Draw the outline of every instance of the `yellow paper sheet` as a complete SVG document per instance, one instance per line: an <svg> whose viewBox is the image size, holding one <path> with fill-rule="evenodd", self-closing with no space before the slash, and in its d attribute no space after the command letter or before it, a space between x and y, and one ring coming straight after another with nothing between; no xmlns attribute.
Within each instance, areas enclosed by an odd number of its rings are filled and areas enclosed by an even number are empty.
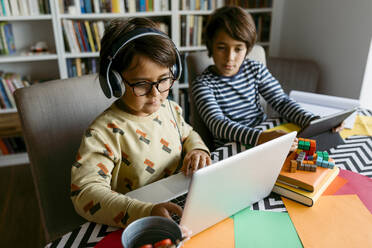
<svg viewBox="0 0 372 248"><path fill-rule="evenodd" d="M273 128L266 130L266 132L269 131L278 130L282 130L287 132L298 131L301 129L298 125L291 123L284 123L286 124L282 124Z"/></svg>
<svg viewBox="0 0 372 248"><path fill-rule="evenodd" d="M333 196L321 196L313 207L308 207L290 200L282 198L304 247L308 248L317 247L315 248L344 247L372 247L372 216L368 210L359 199L357 195L337 195Z"/></svg>
<svg viewBox="0 0 372 248"><path fill-rule="evenodd" d="M235 244L234 235L234 223L232 218L228 218L218 223L198 234L194 236L189 240L184 243L183 248L204 248L208 247L219 248L234 248Z"/></svg>
<svg viewBox="0 0 372 248"><path fill-rule="evenodd" d="M353 129L344 129L340 132L340 136L344 139L350 136L355 135L361 135L372 136L372 117L368 116L363 116L357 115L355 121Z"/></svg>

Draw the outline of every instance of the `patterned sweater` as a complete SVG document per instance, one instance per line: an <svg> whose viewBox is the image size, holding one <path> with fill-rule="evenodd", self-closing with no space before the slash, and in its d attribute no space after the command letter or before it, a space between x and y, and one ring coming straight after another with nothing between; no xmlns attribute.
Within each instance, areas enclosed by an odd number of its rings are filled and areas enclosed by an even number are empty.
<svg viewBox="0 0 372 248"><path fill-rule="evenodd" d="M217 146L221 146L228 141L236 141L255 146L262 131L254 127L264 121L267 117L260 103L260 95L284 118L303 127L309 123L315 116L311 113L304 110L293 100L286 95L282 89L279 83L262 63L247 59L242 64L238 73L230 77L225 77L217 75L214 71L213 66L208 67L193 83L192 93L195 100L195 104L202 119L214 136L214 140Z"/></svg>
<svg viewBox="0 0 372 248"><path fill-rule="evenodd" d="M71 176L71 198L77 212L87 220L112 226L124 227L129 223L141 217L150 215L153 204L132 199L123 194L173 174L182 163L181 157L182 152L186 153L194 149L201 149L210 153L198 134L183 120L181 108L175 102L165 101L157 112L145 117L135 116L123 111L115 103L97 118L86 131L79 149L76 162L72 165Z"/></svg>

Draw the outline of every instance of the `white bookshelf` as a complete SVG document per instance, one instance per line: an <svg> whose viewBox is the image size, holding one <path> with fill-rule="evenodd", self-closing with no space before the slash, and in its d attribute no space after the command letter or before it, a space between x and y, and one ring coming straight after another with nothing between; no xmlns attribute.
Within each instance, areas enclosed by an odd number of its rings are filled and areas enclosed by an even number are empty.
<svg viewBox="0 0 372 248"><path fill-rule="evenodd" d="M8 22L12 23L17 53L12 55L4 56L0 56L0 71L13 72L30 76L31 80L50 80L59 78L63 79L68 78L67 59L84 58L99 58L99 52L83 52L75 53L65 50L63 35L62 21L65 20L81 21L85 20L96 21L101 20L108 21L120 17L128 18L133 17L146 17L164 20L169 24L169 34L181 53L206 50L205 45L181 46L181 16L202 16L205 18L212 13L213 10L180 10L180 6L184 0L169 0L169 10L163 11L140 12L128 13L98 13L68 14L60 12L60 0L49 0L51 10L51 14L31 16L0 16L0 21ZM38 41L46 41L50 52L47 54L35 54L25 55L25 50ZM6 163L12 164L27 161L23 159L28 156L23 154L18 156L11 156L4 158L6 156L0 156L0 165ZM188 88L188 82L179 82L174 84L172 91L175 100L179 101L179 91ZM273 8L255 8L246 10L252 14L267 13L273 13ZM0 116L4 113L17 111L14 109L9 110L0 110ZM269 48L269 41L258 43L265 47ZM220 5L223 1L219 0L217 1Z"/></svg>

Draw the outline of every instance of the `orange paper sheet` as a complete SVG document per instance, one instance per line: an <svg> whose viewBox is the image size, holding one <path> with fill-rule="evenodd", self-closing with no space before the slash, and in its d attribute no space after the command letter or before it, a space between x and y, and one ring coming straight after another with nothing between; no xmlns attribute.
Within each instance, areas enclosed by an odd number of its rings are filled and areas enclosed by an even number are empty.
<svg viewBox="0 0 372 248"><path fill-rule="evenodd" d="M334 196L321 196L313 207L307 207L303 205L287 199L282 199L285 205L304 247L309 247L323 248L335 247L339 248L344 247L372 247L372 216L368 210L359 199L357 195L336 195Z"/></svg>
<svg viewBox="0 0 372 248"><path fill-rule="evenodd" d="M322 195L333 195L343 186L348 182L348 180L339 176L337 176L333 181L323 193Z"/></svg>
<svg viewBox="0 0 372 248"><path fill-rule="evenodd" d="M234 233L234 223L232 218L228 218L218 223L198 234L194 236L189 240L184 243L183 248L213 247L216 248L232 248L235 246Z"/></svg>

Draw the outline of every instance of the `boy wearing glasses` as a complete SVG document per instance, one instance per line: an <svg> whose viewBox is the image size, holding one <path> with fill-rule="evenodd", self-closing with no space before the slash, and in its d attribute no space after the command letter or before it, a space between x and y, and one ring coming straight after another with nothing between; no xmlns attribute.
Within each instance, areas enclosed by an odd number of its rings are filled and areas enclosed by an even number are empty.
<svg viewBox="0 0 372 248"><path fill-rule="evenodd" d="M112 63L112 68L119 73L126 90L122 97L100 115L96 119L86 131L79 149L76 161L72 167L71 174L71 197L76 211L87 220L112 226L124 227L131 222L142 217L152 215L162 216L170 218L171 214L182 215L182 209L177 205L169 202L157 204L142 202L123 195L128 192L178 172L180 168L187 175L192 174L195 170L211 164L208 149L199 136L183 119L181 109L175 102L167 100L168 93L174 82L174 76L170 68L176 63L176 50L169 38L158 35L150 35L134 39L123 47ZM135 18L127 20L120 19L112 21L106 29L101 42L100 61L100 75L104 74L105 60L110 57L113 45L117 42L127 33L139 28L148 28L157 29L157 25L151 20L144 18Z"/></svg>

